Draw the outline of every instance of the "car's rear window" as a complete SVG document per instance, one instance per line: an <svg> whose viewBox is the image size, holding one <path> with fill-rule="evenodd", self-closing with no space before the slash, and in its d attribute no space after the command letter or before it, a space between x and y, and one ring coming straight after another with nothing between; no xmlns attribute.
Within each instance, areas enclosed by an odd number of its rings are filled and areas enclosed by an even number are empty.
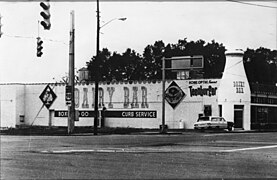
<svg viewBox="0 0 277 180"><path fill-rule="evenodd" d="M201 121L209 121L209 117L200 117L198 120L198 122Z"/></svg>

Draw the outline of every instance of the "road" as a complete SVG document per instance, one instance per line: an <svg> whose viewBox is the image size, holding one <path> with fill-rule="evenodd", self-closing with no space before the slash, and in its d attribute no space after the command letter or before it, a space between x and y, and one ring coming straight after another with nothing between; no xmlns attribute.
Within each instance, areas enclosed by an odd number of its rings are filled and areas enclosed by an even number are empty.
<svg viewBox="0 0 277 180"><path fill-rule="evenodd" d="M90 134L70 136L15 136L1 135L1 179L154 179L219 178L277 178L277 132L251 133L221 133L185 132L181 134L169 134L165 135L153 134L121 135L102 135L94 136Z"/></svg>

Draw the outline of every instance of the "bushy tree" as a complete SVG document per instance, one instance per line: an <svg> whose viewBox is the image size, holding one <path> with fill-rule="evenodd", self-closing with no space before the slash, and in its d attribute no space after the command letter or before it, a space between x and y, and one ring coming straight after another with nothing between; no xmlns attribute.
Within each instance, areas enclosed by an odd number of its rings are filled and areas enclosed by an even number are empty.
<svg viewBox="0 0 277 180"><path fill-rule="evenodd" d="M261 47L255 50L253 49L247 49L244 55L244 64L249 83L256 83L274 85L277 83L277 51L275 50L271 51L270 49L266 49L266 48Z"/></svg>
<svg viewBox="0 0 277 180"><path fill-rule="evenodd" d="M120 54L116 52L111 53L106 47L99 54L99 65L95 64L95 56L86 64L90 72L91 81L94 81L96 76L95 72L99 71L99 81L110 81L117 80L115 81L144 80L162 80L162 57L186 56L201 55L204 57L204 61L203 78L221 78L224 68L226 60L225 53L226 49L223 45L218 43L213 40L207 43L203 40L192 41L188 42L186 38L180 40L175 44L167 44L166 46L162 40L157 41L152 45L147 45L144 50L142 56L134 50L128 48L124 53ZM277 84L277 51L264 48L261 47L255 50L251 49L247 49L243 58L245 68L248 79L250 83L257 82L263 84ZM167 71L166 74L166 79L172 79L175 77L174 73Z"/></svg>
<svg viewBox="0 0 277 180"><path fill-rule="evenodd" d="M143 57L149 61L150 60L157 62L153 64L160 69L161 65L161 58L162 54L166 57L182 56L186 56L201 55L204 57L204 78L220 78L224 69L225 61L226 61L225 56L225 48L223 45L216 42L214 40L210 43L206 44L204 40L199 40L195 42L193 41L188 42L186 38L182 40L180 40L175 44L168 44L166 47L162 46L157 47L163 47L158 49L160 53L156 54L154 53L157 48L156 44L163 42L157 42L152 46L148 45L145 49L144 55ZM173 78L174 74L167 72L166 78ZM153 78L161 79L161 73L159 73ZM152 69L154 68L150 68L150 70ZM162 52L163 49L163 54Z"/></svg>

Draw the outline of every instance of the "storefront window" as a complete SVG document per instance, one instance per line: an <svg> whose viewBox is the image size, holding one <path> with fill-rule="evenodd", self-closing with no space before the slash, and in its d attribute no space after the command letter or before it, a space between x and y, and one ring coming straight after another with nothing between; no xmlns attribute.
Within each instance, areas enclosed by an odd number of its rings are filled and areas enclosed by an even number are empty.
<svg viewBox="0 0 277 180"><path fill-rule="evenodd" d="M268 108L266 107L258 107L257 112L257 119L259 123L268 123Z"/></svg>

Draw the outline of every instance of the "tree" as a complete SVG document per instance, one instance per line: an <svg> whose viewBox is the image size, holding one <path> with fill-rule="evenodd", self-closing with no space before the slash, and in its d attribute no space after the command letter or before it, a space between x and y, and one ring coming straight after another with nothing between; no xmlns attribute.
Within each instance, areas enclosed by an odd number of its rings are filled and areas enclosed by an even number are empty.
<svg viewBox="0 0 277 180"><path fill-rule="evenodd" d="M204 40L190 41L189 43L186 38L178 40L177 44L167 44L166 47L162 40L157 41L152 45L147 45L144 50L142 55L129 48L124 53L120 54L116 52L111 53L106 47L99 54L100 62L97 68L95 64L95 56L87 63L87 66L90 71L91 82L95 80L95 71L100 73L99 81L110 81L117 80L115 81L142 80L162 80L162 57L186 56L201 55L204 57L204 61L203 78L221 78L223 73L226 60L225 53L226 49L223 45L218 43L213 40L207 44ZM277 82L277 50L272 50L261 47L255 50L248 48L244 54L243 60L247 76L250 83L273 84L274 86ZM166 79L173 79L177 76L172 72L166 70Z"/></svg>
<svg viewBox="0 0 277 180"><path fill-rule="evenodd" d="M165 48L163 41L157 41L153 44L155 45L149 45L144 49L142 63L140 64L140 68L143 73L144 71L144 75L142 79L143 80L154 80L161 79L162 73L162 62L163 52Z"/></svg>
<svg viewBox="0 0 277 180"><path fill-rule="evenodd" d="M201 40L195 41L197 42L192 41L188 42L186 38L179 41L175 44L168 44L166 47L162 41L156 41L154 45L149 45L145 48L143 56L144 60L144 64L147 65L146 72L148 74L147 79L161 79L161 58L163 54L165 57L184 56L203 55L204 59L204 78L220 78L224 69L225 61L226 61L225 56L225 47L221 44L217 43L213 40L211 43L205 44L205 41ZM174 73L166 72L166 79L170 79L174 77Z"/></svg>
<svg viewBox="0 0 277 180"><path fill-rule="evenodd" d="M87 62L87 66L90 71L90 76L91 81L95 81L96 72L98 71L99 73L99 81L112 81L114 80L118 81L125 80L137 80L138 76L137 68L139 63L141 62L141 58L138 53L135 52L135 51L128 48L122 55L114 51L112 55L111 56L111 52L106 48L104 48L99 54L99 65L97 68L95 62L95 57L92 58L91 61Z"/></svg>
<svg viewBox="0 0 277 180"><path fill-rule="evenodd" d="M212 41L212 42L205 45L203 50L204 62L204 78L221 78L224 70L226 60L225 53L226 50L222 43L221 45L213 40Z"/></svg>
<svg viewBox="0 0 277 180"><path fill-rule="evenodd" d="M255 50L251 49L247 49L244 55L243 59L246 72L248 79L249 83L258 83L262 84L275 85L277 82L277 51L275 50L271 51L270 49L266 49L266 48L261 47Z"/></svg>
<svg viewBox="0 0 277 180"><path fill-rule="evenodd" d="M107 68L107 62L109 58L110 60L111 54L107 48L103 48L103 50L99 52L99 65L97 66L95 62L96 58L95 56L88 62L87 63L87 67L89 71L90 80L93 81L95 81L96 75L97 70L99 73L99 81L104 81L108 79L109 71Z"/></svg>

